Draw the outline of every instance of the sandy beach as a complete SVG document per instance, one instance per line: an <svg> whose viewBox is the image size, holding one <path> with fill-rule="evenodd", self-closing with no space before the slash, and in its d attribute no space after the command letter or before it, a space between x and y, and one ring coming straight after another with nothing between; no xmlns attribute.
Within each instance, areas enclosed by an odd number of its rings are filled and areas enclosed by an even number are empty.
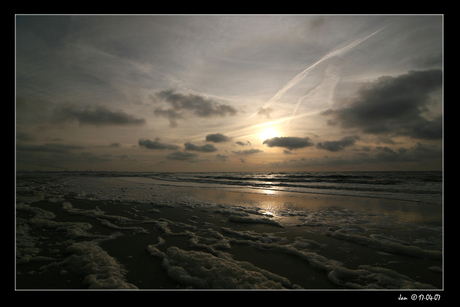
<svg viewBox="0 0 460 307"><path fill-rule="evenodd" d="M402 289L434 289L443 287L442 260L442 214L435 206L400 201L316 194L303 194L235 189L221 190L159 185L116 178L50 178L18 176L16 198L16 289L86 289L90 288L153 289L214 288L235 289Z"/></svg>

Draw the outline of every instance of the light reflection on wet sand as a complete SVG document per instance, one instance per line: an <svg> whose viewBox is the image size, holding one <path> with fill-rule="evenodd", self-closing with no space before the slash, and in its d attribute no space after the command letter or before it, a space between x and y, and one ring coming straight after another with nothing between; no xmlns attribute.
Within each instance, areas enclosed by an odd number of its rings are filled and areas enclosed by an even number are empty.
<svg viewBox="0 0 460 307"><path fill-rule="evenodd" d="M205 201L243 206L252 206L257 207L275 214L279 211L294 211L298 210L317 211L321 209L332 208L336 208L356 210L362 212L374 212L394 218L403 223L425 224L442 225L442 211L435 205L396 200L388 200L376 198L329 195L317 194L297 193L269 190L243 189L222 190L193 188L181 188L181 191L199 200Z"/></svg>

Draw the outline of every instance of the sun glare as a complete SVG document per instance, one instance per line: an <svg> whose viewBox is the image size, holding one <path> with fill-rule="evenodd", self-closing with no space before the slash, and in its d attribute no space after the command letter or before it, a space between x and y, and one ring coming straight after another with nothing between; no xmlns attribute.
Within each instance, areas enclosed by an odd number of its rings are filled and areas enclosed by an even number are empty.
<svg viewBox="0 0 460 307"><path fill-rule="evenodd" d="M279 134L275 129L271 128L265 128L259 135L260 139L263 140L264 140L275 137L279 137Z"/></svg>

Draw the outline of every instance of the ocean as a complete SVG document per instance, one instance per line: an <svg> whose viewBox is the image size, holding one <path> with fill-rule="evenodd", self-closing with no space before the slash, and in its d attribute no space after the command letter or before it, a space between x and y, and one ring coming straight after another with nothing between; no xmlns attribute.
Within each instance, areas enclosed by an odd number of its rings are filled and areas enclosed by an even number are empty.
<svg viewBox="0 0 460 307"><path fill-rule="evenodd" d="M443 289L443 172L267 172L227 173L71 172L16 173L16 289L139 289L143 290L216 289L289 289L293 290L390 289Z"/></svg>
<svg viewBox="0 0 460 307"><path fill-rule="evenodd" d="M420 172L388 172L382 171L380 172L268 172L202 173L132 173L128 176L154 179L160 181L164 184L170 183L185 186L198 186L216 188L234 187L249 188L256 190L267 190L306 193L371 197L386 199L397 199L442 205L443 172L430 171ZM120 176L112 173L108 176Z"/></svg>

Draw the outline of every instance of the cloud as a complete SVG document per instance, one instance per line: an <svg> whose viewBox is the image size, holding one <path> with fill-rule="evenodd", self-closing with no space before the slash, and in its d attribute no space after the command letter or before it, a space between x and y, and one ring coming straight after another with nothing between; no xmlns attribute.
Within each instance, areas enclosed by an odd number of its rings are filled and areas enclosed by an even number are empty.
<svg viewBox="0 0 460 307"><path fill-rule="evenodd" d="M184 118L183 112L190 112L195 116L202 118L223 117L228 115L232 116L237 114L237 110L230 105L218 103L217 101L195 94L189 94L185 95L180 93L176 93L172 90L164 90L155 94L155 98L166 102L169 108L165 109L158 107L154 109L154 115L161 116L168 118L170 121L170 127L177 127L177 119L180 119Z"/></svg>
<svg viewBox="0 0 460 307"><path fill-rule="evenodd" d="M198 154L186 152L177 151L172 153L171 153L168 155L167 156L168 159L175 160L185 161L189 161L198 157Z"/></svg>
<svg viewBox="0 0 460 307"><path fill-rule="evenodd" d="M258 149L247 149L249 150L237 151L232 151L233 153L241 155L249 155L263 152L262 150Z"/></svg>
<svg viewBox="0 0 460 307"><path fill-rule="evenodd" d="M216 159L221 161L223 162L230 161L229 157L224 155L218 154L216 155Z"/></svg>
<svg viewBox="0 0 460 307"><path fill-rule="evenodd" d="M434 161L439 160L441 163L442 157L442 151L440 147L433 145L428 145L418 142L417 144L409 148L401 147L395 151L388 147L377 147L373 149L369 155L364 155L364 160L371 162L417 162L425 160L430 160Z"/></svg>
<svg viewBox="0 0 460 307"><path fill-rule="evenodd" d="M442 85L442 70L434 70L410 71L406 74L395 77L382 77L371 83L363 84L354 97L345 101L349 105L344 108L322 112L325 116L331 115L332 119L328 121L329 125L339 124L345 128L360 128L363 132L373 134L391 134L407 136L418 139L440 139L442 135L442 115L431 115L432 121L422 115L429 111L427 105L439 103L434 96Z"/></svg>
<svg viewBox="0 0 460 307"><path fill-rule="evenodd" d="M342 150L346 147L354 145L356 140L358 140L361 138L358 136L347 136L349 137L345 137L338 141L328 141L317 143L316 147L320 149L324 149L333 152L341 151Z"/></svg>
<svg viewBox="0 0 460 307"><path fill-rule="evenodd" d="M375 141L376 144L384 143L385 144L394 145L398 144L395 141L388 137L382 136L380 136L376 138Z"/></svg>
<svg viewBox="0 0 460 307"><path fill-rule="evenodd" d="M421 117L416 123L415 121L413 125L410 129L409 133L410 133L411 137L419 139L442 139L442 116L439 116L430 121Z"/></svg>
<svg viewBox="0 0 460 307"><path fill-rule="evenodd" d="M265 116L265 118L270 119L271 117L270 118L270 113L273 112L273 109L268 107L266 108L265 108L262 107L258 109L257 114L261 116Z"/></svg>
<svg viewBox="0 0 460 307"><path fill-rule="evenodd" d="M161 109L155 109L153 113L157 116L165 117L169 119L171 128L172 127L177 127L178 125L177 121L175 120L183 118L181 114L176 111L172 109L165 110Z"/></svg>
<svg viewBox="0 0 460 307"><path fill-rule="evenodd" d="M35 137L32 135L28 133L24 133L22 132L16 131L16 140L19 141L26 142L30 142L35 140Z"/></svg>
<svg viewBox="0 0 460 307"><path fill-rule="evenodd" d="M185 148L185 150L191 151L206 152L214 152L218 150L218 149L214 147L215 146L211 144L207 144L202 146L195 145L189 142L184 144Z"/></svg>
<svg viewBox="0 0 460 307"><path fill-rule="evenodd" d="M371 164L398 165L397 163L416 163L423 167L436 168L441 167L442 163L442 149L438 146L423 144L419 142L417 144L411 147L407 148L402 147L396 150L394 150L388 147L376 147L364 153L358 153L349 155L335 156L327 156L312 158L303 158L299 160L292 159L292 160L280 162L272 162L267 165L271 167L294 168L308 167L327 166L329 167L350 165Z"/></svg>
<svg viewBox="0 0 460 307"><path fill-rule="evenodd" d="M206 141L209 142L219 143L231 141L232 139L232 138L219 133L215 134L208 134L206 137Z"/></svg>
<svg viewBox="0 0 460 307"><path fill-rule="evenodd" d="M442 61L443 57L441 52L436 52L438 53L422 54L417 54L410 60L412 64L416 66L418 68L426 69L427 68L438 68L442 67Z"/></svg>
<svg viewBox="0 0 460 307"><path fill-rule="evenodd" d="M56 143L47 143L43 145L29 145L17 144L16 146L16 150L21 151L40 152L61 153L68 153L73 150L75 150L84 149L85 147L73 145L60 144Z"/></svg>
<svg viewBox="0 0 460 307"><path fill-rule="evenodd" d="M269 147L283 147L292 150L308 147L313 146L314 144L309 137L302 138L294 137L276 137L268 139L267 139L262 143L265 144Z"/></svg>
<svg viewBox="0 0 460 307"><path fill-rule="evenodd" d="M59 123L74 121L78 121L80 125L92 125L99 126L116 125L120 126L135 125L145 125L145 119L141 118L136 118L135 116L127 114L120 110L113 111L103 106L89 107L82 109L77 108L74 104L59 104L53 111L52 118L52 122Z"/></svg>
<svg viewBox="0 0 460 307"><path fill-rule="evenodd" d="M250 147L251 143L250 141L244 142L238 141L234 143L238 144L236 145L244 146L249 145Z"/></svg>
<svg viewBox="0 0 460 307"><path fill-rule="evenodd" d="M148 149L157 149L162 150L166 149L171 150L178 150L180 147L176 145L172 145L168 144L160 143L160 139L159 138L155 138L154 142L149 139L139 139L138 144L139 146L144 147Z"/></svg>

